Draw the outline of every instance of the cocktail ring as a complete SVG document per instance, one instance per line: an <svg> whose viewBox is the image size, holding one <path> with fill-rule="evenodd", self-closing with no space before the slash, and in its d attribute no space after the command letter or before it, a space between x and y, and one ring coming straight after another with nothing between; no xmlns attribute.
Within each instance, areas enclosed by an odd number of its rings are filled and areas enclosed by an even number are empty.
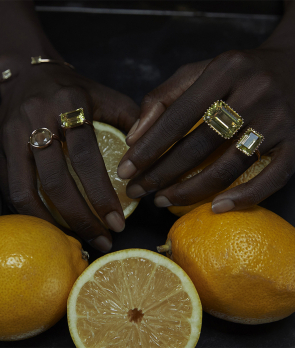
<svg viewBox="0 0 295 348"><path fill-rule="evenodd" d="M9 69L6 70L1 73L1 75L0 82L4 82L9 79L12 75L11 70Z"/></svg>
<svg viewBox="0 0 295 348"><path fill-rule="evenodd" d="M52 143L54 139L58 140L61 144L63 147L63 142L60 140L58 136L54 134L47 128L41 128L34 130L31 135L28 144L29 144L34 147L39 149L47 147Z"/></svg>
<svg viewBox="0 0 295 348"><path fill-rule="evenodd" d="M204 121L215 131L224 138L228 139L232 138L235 133L240 129L244 122L243 118L228 105L224 102L222 100L218 100L209 107L205 113L203 117Z"/></svg>
<svg viewBox="0 0 295 348"><path fill-rule="evenodd" d="M60 114L61 122L61 127L64 129L74 128L80 126L84 124L88 124L89 125L94 129L94 127L92 123L85 118L83 108L81 108L68 112Z"/></svg>
<svg viewBox="0 0 295 348"><path fill-rule="evenodd" d="M264 136L253 129L252 128L248 128L237 143L236 148L244 153L248 156L249 156L253 155L254 151L257 155L258 159L260 159L260 154L258 150L257 150L260 145L264 139ZM258 151L259 155L257 153Z"/></svg>

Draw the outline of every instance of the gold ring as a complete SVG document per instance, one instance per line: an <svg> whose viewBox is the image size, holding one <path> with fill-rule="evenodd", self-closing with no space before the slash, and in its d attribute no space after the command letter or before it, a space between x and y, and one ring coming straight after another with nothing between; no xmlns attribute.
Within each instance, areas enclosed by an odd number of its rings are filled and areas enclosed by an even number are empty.
<svg viewBox="0 0 295 348"><path fill-rule="evenodd" d="M52 144L53 140L54 139L58 140L61 144L63 148L63 143L59 138L58 136L54 134L47 128L40 128L35 130L31 133L31 135L28 144L29 144L34 147L39 149L47 147Z"/></svg>
<svg viewBox="0 0 295 348"><path fill-rule="evenodd" d="M78 109L64 113L60 114L61 122L61 127L65 130L70 128L74 128L80 126L84 124L90 125L93 129L94 131L94 127L92 123L85 118L83 108L78 108Z"/></svg>
<svg viewBox="0 0 295 348"><path fill-rule="evenodd" d="M261 161L261 155L259 150L257 149L256 148L255 153L257 156L258 157L258 161Z"/></svg>
<svg viewBox="0 0 295 348"><path fill-rule="evenodd" d="M62 61L55 60L51 59L44 59L40 56L35 56L37 57L31 57L31 65L35 65L45 63L52 63L57 64L64 65L74 70L75 70L74 66L66 62Z"/></svg>
<svg viewBox="0 0 295 348"><path fill-rule="evenodd" d="M236 112L227 104L223 100L218 100L210 106L205 113L203 117L204 121L215 131L224 138L228 139L232 138L235 133L240 129L244 122L243 118Z"/></svg>
<svg viewBox="0 0 295 348"><path fill-rule="evenodd" d="M258 154L257 155L259 160L260 160L260 153L258 150L258 148L261 144L264 139L264 136L256 131L252 128L248 128L246 131L239 140L236 145L236 148L244 153L248 156L254 155L252 154L254 153Z"/></svg>
<svg viewBox="0 0 295 348"><path fill-rule="evenodd" d="M8 69L6 70L1 73L2 77L0 78L0 82L4 82L9 79L12 75L11 71L12 70Z"/></svg>

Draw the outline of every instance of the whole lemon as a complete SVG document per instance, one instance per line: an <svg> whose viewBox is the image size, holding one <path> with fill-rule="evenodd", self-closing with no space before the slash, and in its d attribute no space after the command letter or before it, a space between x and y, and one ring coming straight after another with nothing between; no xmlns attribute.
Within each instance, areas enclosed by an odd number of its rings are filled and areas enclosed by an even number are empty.
<svg viewBox="0 0 295 348"><path fill-rule="evenodd" d="M19 215L0 216L0 284L0 340L5 341L19 340L34 336L46 330L56 323L66 313L67 297L75 281L87 266L88 262L83 255L81 245L77 240L65 234L60 230L48 222L35 217Z"/></svg>
<svg viewBox="0 0 295 348"><path fill-rule="evenodd" d="M247 324L257 324L271 322L287 317L295 311L295 228L279 216L266 209L258 206L242 211L234 211L221 214L213 214L210 202L195 209L177 220L169 232L166 246L172 259L185 270L192 280L199 294L204 310L217 317L235 322Z"/></svg>

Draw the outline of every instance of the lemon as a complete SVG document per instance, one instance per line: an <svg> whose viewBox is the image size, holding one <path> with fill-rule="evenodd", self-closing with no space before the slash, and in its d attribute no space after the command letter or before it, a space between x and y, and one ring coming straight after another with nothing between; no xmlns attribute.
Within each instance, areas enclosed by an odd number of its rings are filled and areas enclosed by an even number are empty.
<svg viewBox="0 0 295 348"><path fill-rule="evenodd" d="M0 228L1 232L0 247L0 341L11 341L25 339L36 335L48 329L64 316L66 312L67 298L76 279L89 264L79 241L65 234L55 226L44 220L34 217L14 214L0 217Z"/></svg>
<svg viewBox="0 0 295 348"><path fill-rule="evenodd" d="M258 206L243 211L232 211L221 214L213 214L211 204L207 203L196 208L176 221L168 234L167 245L160 247L161 251L168 250L171 258L186 271L195 285L205 311L219 318L243 324L260 324L276 321L291 315L295 310L295 228L286 221L271 211Z"/></svg>
<svg viewBox="0 0 295 348"><path fill-rule="evenodd" d="M148 250L138 249L129 249L112 253L99 258L88 267L75 282L68 299L68 322L71 336L77 348L95 347L100 348L116 347L143 348L171 348L175 347L194 348L199 338L202 319L202 309L198 294L192 282L185 272L175 263L168 258Z"/></svg>

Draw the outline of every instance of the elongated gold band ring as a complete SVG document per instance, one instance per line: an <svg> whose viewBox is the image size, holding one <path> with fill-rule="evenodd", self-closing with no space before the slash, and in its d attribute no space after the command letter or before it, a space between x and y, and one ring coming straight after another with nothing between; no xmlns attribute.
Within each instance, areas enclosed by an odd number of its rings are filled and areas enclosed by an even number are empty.
<svg viewBox="0 0 295 348"><path fill-rule="evenodd" d="M50 63L64 65L74 70L75 70L74 66L66 62L62 61L60 61L52 59L45 59L40 56L35 56L37 57L31 57L31 65L36 65L44 63Z"/></svg>
<svg viewBox="0 0 295 348"><path fill-rule="evenodd" d="M52 143L54 139L59 141L63 148L63 143L58 136L54 134L47 128L41 128L34 130L31 134L28 144L29 144L33 147L38 148L40 149L45 148L52 144Z"/></svg>
<svg viewBox="0 0 295 348"><path fill-rule="evenodd" d="M221 136L226 139L232 138L237 131L241 128L244 122L243 118L227 104L223 100L218 100L210 106L205 113L203 117L204 121L216 132Z"/></svg>
<svg viewBox="0 0 295 348"><path fill-rule="evenodd" d="M264 140L264 136L252 128L248 128L246 131L239 140L236 145L236 148L241 151L248 156L252 156L255 152L257 156L260 161L260 151L259 153L258 148Z"/></svg>
<svg viewBox="0 0 295 348"><path fill-rule="evenodd" d="M11 70L9 69L6 70L1 73L1 75L0 82L4 82L8 80L12 75Z"/></svg>
<svg viewBox="0 0 295 348"><path fill-rule="evenodd" d="M93 129L94 130L95 129L92 123L85 118L83 108L78 108L78 109L64 113L60 114L61 122L61 127L65 130L70 128L74 128L80 126L84 124L90 125Z"/></svg>

